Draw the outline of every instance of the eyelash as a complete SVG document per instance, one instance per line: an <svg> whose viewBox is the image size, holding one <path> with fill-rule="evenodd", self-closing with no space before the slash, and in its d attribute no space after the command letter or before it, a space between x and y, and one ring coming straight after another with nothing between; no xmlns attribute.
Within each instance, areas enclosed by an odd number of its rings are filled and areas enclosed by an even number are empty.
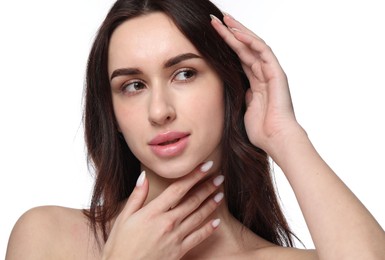
<svg viewBox="0 0 385 260"><path fill-rule="evenodd" d="M196 76L197 72L196 70L189 68L184 68L175 72L172 77L173 81L182 82L182 83L190 81L192 78ZM145 87L145 83L143 81L139 80L133 80L123 84L121 88L121 92L125 94L126 93L130 95L131 94L132 95L140 91ZM183 73L187 73L191 74L187 76L186 79L178 80L176 80L177 76ZM135 89L136 88L140 87L141 88L133 91L127 91L127 88L132 85Z"/></svg>
<svg viewBox="0 0 385 260"><path fill-rule="evenodd" d="M135 93L139 91L145 87L145 84L141 81L137 81L133 80L135 81L130 81L126 83L123 84L121 88L121 92L124 94L131 94ZM138 84L141 88L140 90L128 91L127 90L130 85L133 85L134 88L138 87Z"/></svg>
<svg viewBox="0 0 385 260"><path fill-rule="evenodd" d="M196 70L189 68L179 69L173 76L173 80L174 79L181 73L192 73L192 75L186 79L185 80L181 80L179 81L185 82L189 81L192 78L196 76L197 72Z"/></svg>

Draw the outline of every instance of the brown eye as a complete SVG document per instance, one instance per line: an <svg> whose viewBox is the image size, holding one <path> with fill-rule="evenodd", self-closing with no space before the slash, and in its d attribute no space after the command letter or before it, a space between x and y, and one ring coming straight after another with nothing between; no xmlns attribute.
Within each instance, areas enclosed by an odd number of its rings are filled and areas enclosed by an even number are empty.
<svg viewBox="0 0 385 260"><path fill-rule="evenodd" d="M185 69L187 70L183 70L179 72L175 75L174 79L178 81L186 81L195 76L196 75L196 71L189 69Z"/></svg>
<svg viewBox="0 0 385 260"><path fill-rule="evenodd" d="M124 85L123 84L122 91L124 93L132 94L145 88L145 86L142 82L138 81L134 81L136 82L131 82Z"/></svg>

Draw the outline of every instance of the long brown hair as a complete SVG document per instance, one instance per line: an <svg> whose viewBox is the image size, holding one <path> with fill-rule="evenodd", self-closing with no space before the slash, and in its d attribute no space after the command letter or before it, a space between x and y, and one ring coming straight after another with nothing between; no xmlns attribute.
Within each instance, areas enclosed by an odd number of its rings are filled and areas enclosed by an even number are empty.
<svg viewBox="0 0 385 260"><path fill-rule="evenodd" d="M278 245L293 246L292 235L284 216L280 208L274 187L267 154L262 150L252 145L248 139L245 129L243 118L245 111L244 95L249 86L248 80L243 70L239 59L230 47L226 44L212 27L210 23L210 14L223 18L221 11L208 0L118 0L113 6L99 29L89 56L86 78L85 109L84 119L85 123L85 136L90 164L94 167L96 178L90 209L84 211L96 233L99 228L102 232L104 240L107 240L109 231L108 223L118 214L122 201L129 197L134 187L140 171L140 163L130 150L118 129L113 110L110 86L108 76L108 48L111 35L116 28L126 20L153 12L162 12L171 18L179 29L192 43L206 60L216 71L223 81L225 104L225 122L222 140L222 171L227 180L224 185L226 199L230 213L256 234Z"/></svg>

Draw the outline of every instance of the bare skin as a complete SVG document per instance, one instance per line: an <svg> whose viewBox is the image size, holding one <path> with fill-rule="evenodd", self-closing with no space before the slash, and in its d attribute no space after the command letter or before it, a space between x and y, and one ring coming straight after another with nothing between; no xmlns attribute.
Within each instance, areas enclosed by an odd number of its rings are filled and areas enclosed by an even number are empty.
<svg viewBox="0 0 385 260"><path fill-rule="evenodd" d="M10 243L17 246L9 247L6 259L77 259L81 260L90 259L101 259L102 257L93 233L89 229L87 221L81 210L52 206L45 206L32 209L24 214L19 220L13 231L12 237ZM231 245L238 245L234 252L215 257L211 257L205 258L202 254L198 255L187 255L182 259L317 259L314 250L304 250L278 247L253 234L248 230L243 236L243 240L240 236L240 232L235 232L236 236L230 237L226 237L226 244ZM220 227L217 231L209 240L215 240L221 237L229 227L222 222ZM240 224L234 221L235 228L239 228ZM248 241L246 244L240 244L239 241ZM210 247L205 250L209 251Z"/></svg>
<svg viewBox="0 0 385 260"><path fill-rule="evenodd" d="M318 154L302 128L297 122L293 111L286 77L275 56L265 42L227 14L224 19L226 26L216 19L212 19L212 25L240 58L251 85L246 97L248 107L245 116L245 123L249 139L255 145L264 149L283 170L296 195L313 238L316 250L303 250L276 246L246 229L230 215L223 201L214 199L221 189L221 183L213 181L218 177L215 167L206 169L198 168L169 185L154 195L152 201L146 201L150 184L154 179L143 175L117 218L111 224L113 228L106 244L102 244L99 251L95 239L81 211L56 207L46 207L33 209L20 218L11 235L6 259L123 259L131 257L139 259L315 259L382 259L385 254L385 233L373 217L327 165ZM221 219L219 226L216 220ZM339 199L337 204L335 198Z"/></svg>
<svg viewBox="0 0 385 260"><path fill-rule="evenodd" d="M221 186L220 182L213 183L214 177L209 177L207 173L199 170L170 185L166 190L144 207L149 185L147 178L139 178L137 186L119 215L111 224L113 228L106 245L100 237L100 248L94 235L89 228L88 222L81 210L50 206L35 208L25 213L19 220L13 230L10 240L6 259L125 259L133 255L140 256L143 249L143 240L151 246L154 238L158 248L163 243L165 248L152 251L149 255L150 248L145 251L145 259L187 259L249 259L255 257L259 259L292 259L302 259L311 259L316 256L313 251L283 248L277 246L261 238L245 228L229 214L226 206L219 201L207 200ZM174 245L169 253L169 237L173 237L173 231L178 231L175 227L164 233L160 240L155 240L158 236L156 230L162 231L166 225L173 215L179 215L181 211L192 211L185 219L188 227L189 220L199 213L203 218L192 230L187 227L187 239L174 240ZM187 193L190 188L202 179L207 179L195 189L191 196ZM213 226L211 220L219 217L222 221L220 227ZM149 217L145 230L140 223L143 219ZM151 216L146 215L147 211L152 212ZM201 206L195 210L194 204ZM158 209L161 209L159 214L154 214ZM153 235L149 237L146 229ZM163 204L168 210L162 210ZM186 252L183 251L183 245L186 246ZM176 203L173 209L168 208ZM120 255L127 252L131 252L127 255ZM139 227L139 233L134 230ZM183 226L183 222L177 226ZM133 220L134 226L130 225ZM179 194L175 192L179 189ZM158 203L162 199L163 203Z"/></svg>
<svg viewBox="0 0 385 260"><path fill-rule="evenodd" d="M246 96L248 107L245 117L245 123L249 139L255 145L263 148L282 169L290 183L295 193L313 239L319 259L382 259L385 254L385 232L369 212L323 160L317 152L304 130L295 119L286 76L279 64L277 59L264 41L229 15L225 15L224 21L228 27L223 26L219 20L213 19L213 25L225 40L235 51L241 59L245 72L248 76L251 87Z"/></svg>

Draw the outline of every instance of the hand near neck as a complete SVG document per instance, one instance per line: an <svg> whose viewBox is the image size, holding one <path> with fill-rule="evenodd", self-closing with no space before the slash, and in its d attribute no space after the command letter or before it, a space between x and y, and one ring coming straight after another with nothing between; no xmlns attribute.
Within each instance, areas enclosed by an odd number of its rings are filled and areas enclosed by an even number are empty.
<svg viewBox="0 0 385 260"><path fill-rule="evenodd" d="M212 219L208 218L218 208L223 198L223 193L217 191L225 178L220 175L209 176L212 162L208 162L185 176L173 182L157 196L153 193L149 195L150 181L154 181L154 179L149 180L143 171L138 180L137 185L127 201L123 209L114 222L111 232L103 250L103 259L123 259L128 257L138 259L180 259L189 251L212 235L220 223L220 219ZM156 187L160 188L160 181ZM145 206L146 197L148 200Z"/></svg>

